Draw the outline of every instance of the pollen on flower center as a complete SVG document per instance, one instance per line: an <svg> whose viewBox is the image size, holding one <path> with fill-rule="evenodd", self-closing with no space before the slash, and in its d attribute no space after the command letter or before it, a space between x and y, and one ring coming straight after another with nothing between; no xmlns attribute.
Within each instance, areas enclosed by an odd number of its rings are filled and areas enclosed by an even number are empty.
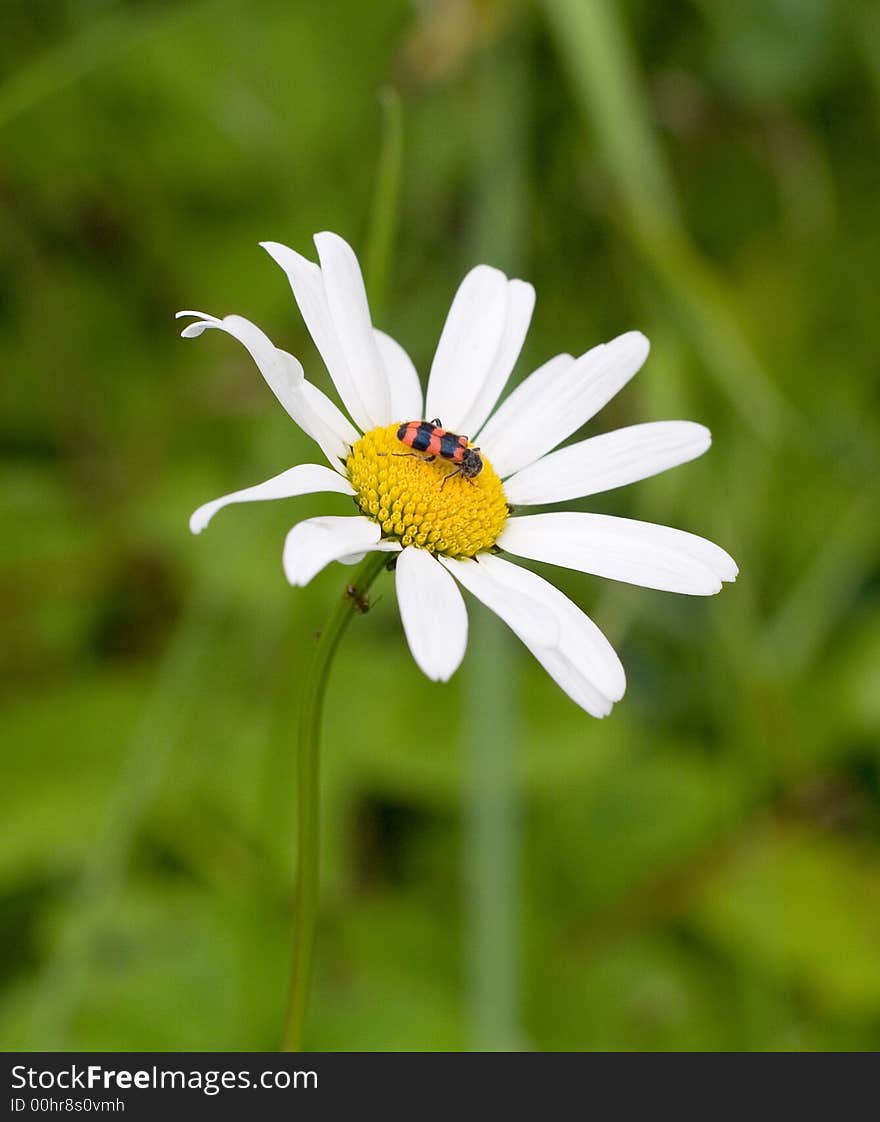
<svg viewBox="0 0 880 1122"><path fill-rule="evenodd" d="M508 507L501 481L489 462L483 456L483 470L473 479L453 474L456 465L440 457L429 463L422 454L412 453L397 437L398 424L369 431L353 445L346 463L350 480L356 492L356 500L363 513L380 523L385 536L396 538L405 546L412 545L453 557L471 557L490 548L502 531L508 515Z"/></svg>

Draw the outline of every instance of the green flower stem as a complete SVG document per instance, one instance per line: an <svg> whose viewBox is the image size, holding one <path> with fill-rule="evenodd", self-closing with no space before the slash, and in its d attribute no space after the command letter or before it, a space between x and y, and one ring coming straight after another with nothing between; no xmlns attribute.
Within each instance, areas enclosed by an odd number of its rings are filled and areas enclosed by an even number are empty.
<svg viewBox="0 0 880 1122"><path fill-rule="evenodd" d="M330 667L339 642L353 615L366 611L366 595L377 575L387 563L387 554L379 552L367 554L336 604L320 636L305 688L299 731L297 770L297 839L294 938L288 1000L281 1051L289 1052L300 1051L310 989L318 909L320 841L320 742L323 702Z"/></svg>

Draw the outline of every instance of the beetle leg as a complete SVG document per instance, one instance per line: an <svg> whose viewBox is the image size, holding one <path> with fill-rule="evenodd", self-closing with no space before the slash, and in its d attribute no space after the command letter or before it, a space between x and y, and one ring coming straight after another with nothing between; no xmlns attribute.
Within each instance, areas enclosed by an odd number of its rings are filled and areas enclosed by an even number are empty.
<svg viewBox="0 0 880 1122"><path fill-rule="evenodd" d="M402 453L390 453L380 451L375 454L381 456L386 456L390 455L398 457L408 457L419 458L424 462L429 463L436 459L436 455L431 455L424 457L420 454L416 452Z"/></svg>
<svg viewBox="0 0 880 1122"><path fill-rule="evenodd" d="M440 487L441 493L445 486L446 482L450 479L462 473L462 469L460 466L458 469L445 475Z"/></svg>

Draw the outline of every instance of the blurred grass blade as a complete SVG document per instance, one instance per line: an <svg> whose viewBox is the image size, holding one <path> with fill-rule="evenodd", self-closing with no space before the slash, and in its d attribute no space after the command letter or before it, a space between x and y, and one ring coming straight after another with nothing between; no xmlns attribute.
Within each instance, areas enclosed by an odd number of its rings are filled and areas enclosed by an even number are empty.
<svg viewBox="0 0 880 1122"><path fill-rule="evenodd" d="M48 50L34 61L26 64L6 78L0 86L0 129L47 99L60 93L103 65L141 46L153 36L176 30L183 20L204 19L207 8L216 6L224 0L207 0L203 3L170 9L142 12L127 8L105 18L94 20L75 36Z"/></svg>
<svg viewBox="0 0 880 1122"><path fill-rule="evenodd" d="M867 586L880 549L880 490L873 479L870 485L856 497L835 527L829 527L826 541L764 628L758 647L765 666L775 674L802 674L814 661L821 647L841 618L851 611L859 589Z"/></svg>
<svg viewBox="0 0 880 1122"><path fill-rule="evenodd" d="M642 257L671 293L687 321L697 347L713 376L746 422L761 438L772 441L792 418L791 409L754 352L741 327L739 313L726 286L692 244L679 215L672 180L650 119L647 104L641 92L636 67L617 7L606 0L543 0L576 104L595 134L597 145L621 205L624 228Z"/></svg>
<svg viewBox="0 0 880 1122"><path fill-rule="evenodd" d="M854 48L861 53L867 75L873 88L875 110L880 121L880 8L875 4L862 3L857 0L849 0L845 6L849 19Z"/></svg>
<svg viewBox="0 0 880 1122"><path fill-rule="evenodd" d="M381 145L365 257L366 282L375 321L383 314L387 300L389 265L394 248L398 219L403 153L402 105L399 93L393 87L386 87L380 93L383 120Z"/></svg>
<svg viewBox="0 0 880 1122"><path fill-rule="evenodd" d="M616 182L615 187L642 227L655 231L655 237L681 222L671 176L650 119L648 107L637 78L636 67L628 41L614 6L603 0L543 0L578 107L595 131L598 146Z"/></svg>
<svg viewBox="0 0 880 1122"><path fill-rule="evenodd" d="M463 714L463 735L465 743L464 796L465 826L465 901L467 925L468 1046L475 1051L512 1051L521 1049L520 1009L521 945L521 823L518 763L521 723L518 705L520 668L519 654L504 624L475 604L470 623L470 644L474 652L468 664Z"/></svg>
<svg viewBox="0 0 880 1122"><path fill-rule="evenodd" d="M465 680L463 734L464 750L465 867L470 1048L480 1051L505 1051L521 1049L521 824L518 764L520 753L520 658L507 629L485 610L472 613L469 644L473 651ZM471 260L489 262L510 271L520 269L526 220L527 170L525 156L525 134L528 109L528 78L520 43L512 39L489 50L480 62L476 92L479 108L475 132L476 177L474 185L476 200L471 239Z"/></svg>

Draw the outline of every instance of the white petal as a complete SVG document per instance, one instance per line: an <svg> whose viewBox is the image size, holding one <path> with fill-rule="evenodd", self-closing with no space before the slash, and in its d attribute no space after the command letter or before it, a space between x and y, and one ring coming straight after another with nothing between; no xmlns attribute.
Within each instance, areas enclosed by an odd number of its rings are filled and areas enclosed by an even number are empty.
<svg viewBox="0 0 880 1122"><path fill-rule="evenodd" d="M331 232L321 232L314 239L319 256L327 302L339 342L350 372L357 382L358 393L373 427L389 424L394 419L391 413L388 382L375 340L365 287L360 267L354 251L344 239Z"/></svg>
<svg viewBox="0 0 880 1122"><path fill-rule="evenodd" d="M477 560L456 560L441 558L442 562L465 587L506 622L565 692L579 705L594 716L605 716L623 695L626 686L625 673L616 652L596 625L560 591L537 575L495 556L484 554ZM535 630L535 617L544 617L545 625L541 634Z"/></svg>
<svg viewBox="0 0 880 1122"><path fill-rule="evenodd" d="M189 526L194 535L200 533L220 509L231 504L270 500L321 492L334 492L351 496L355 493L349 482L336 472L323 466L306 464L296 466L272 478L254 486L237 491L203 504L191 516Z"/></svg>
<svg viewBox="0 0 880 1122"><path fill-rule="evenodd" d="M518 517L509 520L497 543L504 550L522 556L645 587L695 595L710 595L719 592L723 581L735 581L738 570L732 558L717 545L685 531L630 519L592 513L559 512Z"/></svg>
<svg viewBox="0 0 880 1122"><path fill-rule="evenodd" d="M445 428L463 434L462 423L491 371L503 339L506 325L509 299L507 278L499 270L481 264L470 271L459 286L444 325L433 362L427 389L426 413L429 418L439 418Z"/></svg>
<svg viewBox="0 0 880 1122"><path fill-rule="evenodd" d="M421 670L433 681L447 681L460 665L466 649L468 628L467 613L461 593L451 576L428 551L409 546L402 551L396 565L396 589L401 619L411 652Z"/></svg>
<svg viewBox="0 0 880 1122"><path fill-rule="evenodd" d="M350 447L360 439L360 434L351 424L335 403L319 388L304 378L299 388L300 407L309 411L309 424L317 430L322 426L336 433L340 430L344 432L342 459L347 458Z"/></svg>
<svg viewBox="0 0 880 1122"><path fill-rule="evenodd" d="M203 311L195 310L181 310L175 313L175 318L191 317L199 321L212 321L217 318ZM205 329L205 323L186 325L181 332L181 336L185 338L196 337L202 334Z"/></svg>
<svg viewBox="0 0 880 1122"><path fill-rule="evenodd" d="M536 412L550 391L549 387L560 382L576 360L570 354L558 354L547 361L520 383L505 400L474 439L474 443L479 444L495 466L497 461L506 467L504 459L506 447L511 443L505 439L506 416L510 418L510 423L518 423L523 418ZM511 469L507 468L499 474L510 474Z"/></svg>
<svg viewBox="0 0 880 1122"><path fill-rule="evenodd" d="M369 552L400 552L402 548L399 542L388 539L383 539L372 546ZM339 563L350 565L355 565L360 563L367 554L362 552L344 556L337 559Z"/></svg>
<svg viewBox="0 0 880 1122"><path fill-rule="evenodd" d="M301 365L293 356L275 346L262 330L243 317L232 315L221 319L201 313L179 312L176 316L196 315L202 318L185 326L181 333L184 338L196 338L207 329L218 329L238 340L248 351L276 397L294 421L317 442L334 466L348 455L348 446L358 439L358 434L341 412L319 389L306 381Z"/></svg>
<svg viewBox="0 0 880 1122"><path fill-rule="evenodd" d="M629 332L594 348L572 362L566 360L569 356L558 356L531 375L503 402L479 435L477 442L502 478L533 462L554 448L583 425L605 405L639 369L647 357L649 346L647 339L639 332Z"/></svg>
<svg viewBox="0 0 880 1122"><path fill-rule="evenodd" d="M390 336L376 329L374 333L389 385L390 393L390 421L401 422L424 419L423 395L417 371L411 359L403 347Z"/></svg>
<svg viewBox="0 0 880 1122"><path fill-rule="evenodd" d="M378 546L381 532L379 525L366 517L356 516L326 516L310 519L297 524L288 532L283 551L283 567L288 580L292 585L304 586L322 569L331 562L372 551Z"/></svg>
<svg viewBox="0 0 880 1122"><path fill-rule="evenodd" d="M505 480L504 489L509 502L514 505L554 503L600 493L646 478L698 457L710 447L711 435L708 429L697 423L682 421L670 421L639 424L593 437L551 453Z"/></svg>
<svg viewBox="0 0 880 1122"><path fill-rule="evenodd" d="M532 284L515 279L508 282L508 307L504 330L498 351L491 367L471 406L458 423L458 431L467 434L476 433L490 414L506 384L520 353L530 324L535 302L535 291Z"/></svg>
<svg viewBox="0 0 880 1122"><path fill-rule="evenodd" d="M349 414L363 432L375 427L361 394L359 384L349 369L347 358L337 334L335 323L330 311L321 270L319 266L288 247L276 242L262 242L262 246L285 272L304 321L324 362L339 395Z"/></svg>

